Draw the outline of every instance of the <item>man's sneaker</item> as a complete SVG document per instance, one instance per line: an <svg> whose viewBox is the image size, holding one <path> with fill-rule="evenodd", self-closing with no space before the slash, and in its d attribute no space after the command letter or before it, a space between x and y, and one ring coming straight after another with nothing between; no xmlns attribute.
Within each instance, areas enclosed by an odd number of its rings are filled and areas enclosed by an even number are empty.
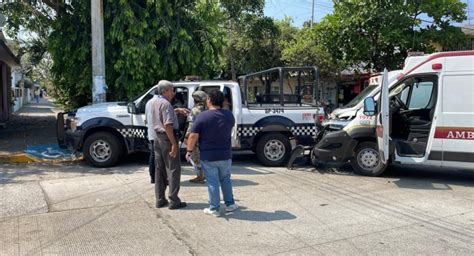
<svg viewBox="0 0 474 256"><path fill-rule="evenodd" d="M220 212L216 210L211 210L210 208L206 208L202 211L205 213L209 215L211 215L215 217L220 217Z"/></svg>
<svg viewBox="0 0 474 256"><path fill-rule="evenodd" d="M239 207L240 206L236 203L233 204L225 207L225 211L227 212L231 212L237 210Z"/></svg>

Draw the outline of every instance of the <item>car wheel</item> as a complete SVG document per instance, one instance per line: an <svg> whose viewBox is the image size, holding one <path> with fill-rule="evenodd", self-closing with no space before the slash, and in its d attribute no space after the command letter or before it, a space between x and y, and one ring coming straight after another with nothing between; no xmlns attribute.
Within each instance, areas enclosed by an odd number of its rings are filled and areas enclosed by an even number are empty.
<svg viewBox="0 0 474 256"><path fill-rule="evenodd" d="M379 153L378 148L375 142L361 142L356 148L355 153L355 157L351 160L351 164L353 168L355 173L362 175L369 176L378 176L382 174L385 170L387 166L387 164L382 163Z"/></svg>
<svg viewBox="0 0 474 256"><path fill-rule="evenodd" d="M117 137L110 133L106 132L97 132L87 137L84 143L83 150L84 156L88 162L92 165L96 167L110 167L116 165L122 154L122 148L119 142Z"/></svg>
<svg viewBox="0 0 474 256"><path fill-rule="evenodd" d="M284 135L280 133L267 133L261 137L257 143L256 151L258 159L263 165L268 166L283 166L288 160L291 154L291 145L289 139Z"/></svg>

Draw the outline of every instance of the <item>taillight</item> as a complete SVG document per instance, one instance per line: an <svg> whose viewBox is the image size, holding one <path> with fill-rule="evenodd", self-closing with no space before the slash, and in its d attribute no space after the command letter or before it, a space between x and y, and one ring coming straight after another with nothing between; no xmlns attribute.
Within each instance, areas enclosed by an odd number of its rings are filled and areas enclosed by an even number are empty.
<svg viewBox="0 0 474 256"><path fill-rule="evenodd" d="M325 115L323 114L318 114L314 115L314 117L315 121L319 121L317 122L322 123L325 119Z"/></svg>

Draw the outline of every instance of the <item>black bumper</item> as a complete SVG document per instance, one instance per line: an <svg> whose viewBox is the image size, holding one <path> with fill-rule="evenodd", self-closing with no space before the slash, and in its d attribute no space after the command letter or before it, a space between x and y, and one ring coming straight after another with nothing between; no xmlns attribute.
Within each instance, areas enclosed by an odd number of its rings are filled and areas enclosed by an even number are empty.
<svg viewBox="0 0 474 256"><path fill-rule="evenodd" d="M327 162L331 161L340 162L345 162L352 158L354 154L354 150L357 144L357 141L349 136L344 130L340 130L335 132L327 133L315 147L313 152L318 160Z"/></svg>
<svg viewBox="0 0 474 256"><path fill-rule="evenodd" d="M71 149L73 149L79 151L81 150L83 145L82 144L84 132L80 130L77 130L73 132L71 130L67 130L65 133L65 147Z"/></svg>

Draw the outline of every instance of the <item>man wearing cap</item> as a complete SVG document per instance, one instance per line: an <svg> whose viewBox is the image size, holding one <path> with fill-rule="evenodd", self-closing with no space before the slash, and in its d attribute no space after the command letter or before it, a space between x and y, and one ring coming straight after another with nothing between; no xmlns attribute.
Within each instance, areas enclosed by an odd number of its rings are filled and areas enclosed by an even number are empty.
<svg viewBox="0 0 474 256"><path fill-rule="evenodd" d="M175 112L186 114L190 111L180 108L174 110L170 102L174 98L173 84L166 80L161 80L158 84L157 90L158 94L158 99L152 103L153 120L153 127L156 133L156 140L154 144L155 160L156 169L155 174L155 185L156 207L161 208L169 205L169 209L173 210L185 207L186 203L181 201L178 195L180 188L181 165L178 144L179 125ZM165 192L167 185L167 180L169 185L168 197L169 203L165 196Z"/></svg>
<svg viewBox="0 0 474 256"><path fill-rule="evenodd" d="M185 144L187 144L187 140L192 130L193 123L199 114L204 111L207 99L207 94L203 91L195 91L192 95L194 102L194 106L191 110L191 115L189 115L187 120L188 124L187 131L185 137ZM205 178L200 162L200 154L199 149L197 144L193 153L192 151L191 158L195 165L193 166L197 176L196 178L190 180L190 182L195 183L204 183Z"/></svg>

